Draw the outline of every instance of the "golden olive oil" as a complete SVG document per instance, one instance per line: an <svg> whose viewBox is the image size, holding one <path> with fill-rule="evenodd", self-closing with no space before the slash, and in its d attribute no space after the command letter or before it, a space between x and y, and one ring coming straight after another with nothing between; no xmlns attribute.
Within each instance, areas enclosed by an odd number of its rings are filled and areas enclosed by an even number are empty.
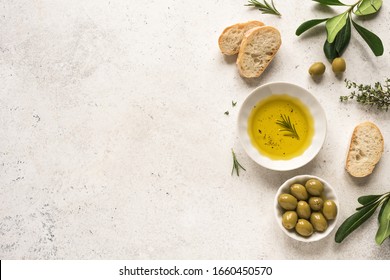
<svg viewBox="0 0 390 280"><path fill-rule="evenodd" d="M301 155L311 144L314 133L314 121L307 107L299 100L286 94L273 95L261 101L255 105L250 114L248 121L248 132L252 143L262 155L277 160L287 160ZM280 125L283 120L287 120L298 136L298 137L288 129Z"/></svg>

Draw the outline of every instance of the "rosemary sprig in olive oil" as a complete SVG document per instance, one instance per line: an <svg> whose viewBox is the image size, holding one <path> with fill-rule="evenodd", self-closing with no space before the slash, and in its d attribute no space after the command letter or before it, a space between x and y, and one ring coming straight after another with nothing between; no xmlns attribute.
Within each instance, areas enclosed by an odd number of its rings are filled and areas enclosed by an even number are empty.
<svg viewBox="0 0 390 280"><path fill-rule="evenodd" d="M281 114L280 116L282 120L278 120L277 119L276 124L280 125L283 129L280 129L280 131L284 131L287 132L284 136L289 136L297 139L298 140L300 139L294 124L292 124L289 116L283 115Z"/></svg>
<svg viewBox="0 0 390 280"><path fill-rule="evenodd" d="M350 80L345 80L346 86L348 89L355 89L347 96L340 96L340 101L347 101L351 99L356 99L357 102L363 105L375 106L379 109L388 110L390 106L390 79L386 79L384 86L379 82L375 82L374 86L368 85L358 84L354 82L348 81Z"/></svg>
<svg viewBox="0 0 390 280"><path fill-rule="evenodd" d="M264 14L270 14L274 15L281 16L280 12L276 9L274 4L273 1L274 0L271 0L271 3L268 3L267 0L264 0L264 3L262 3L256 0L248 0L249 4L244 5L254 7L258 9Z"/></svg>
<svg viewBox="0 0 390 280"><path fill-rule="evenodd" d="M239 170L240 168L244 170L245 172L246 170L238 161L236 157L235 153L233 149L231 149L232 153L233 161L233 165L231 173L232 176L235 170L238 177L239 175Z"/></svg>

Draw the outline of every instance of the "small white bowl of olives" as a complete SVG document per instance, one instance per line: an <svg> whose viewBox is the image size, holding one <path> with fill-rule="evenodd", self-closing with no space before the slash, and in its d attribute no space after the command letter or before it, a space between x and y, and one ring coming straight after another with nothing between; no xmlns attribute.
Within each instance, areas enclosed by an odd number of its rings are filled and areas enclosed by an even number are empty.
<svg viewBox="0 0 390 280"><path fill-rule="evenodd" d="M307 242L317 241L324 238L329 235L337 223L338 218L339 204L336 194L332 186L323 179L312 175L299 175L288 180L280 187L275 197L274 206L275 204L275 214L277 222L281 229L290 237L296 240Z"/></svg>

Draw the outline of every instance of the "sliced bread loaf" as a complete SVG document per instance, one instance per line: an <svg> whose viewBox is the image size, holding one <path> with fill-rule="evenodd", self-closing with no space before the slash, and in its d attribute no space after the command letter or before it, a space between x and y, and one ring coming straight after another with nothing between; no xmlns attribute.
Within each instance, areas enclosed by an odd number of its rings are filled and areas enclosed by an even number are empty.
<svg viewBox="0 0 390 280"><path fill-rule="evenodd" d="M240 75L247 78L259 77L267 67L274 57L281 45L281 37L280 33L276 28L268 26L261 27L257 27L253 28L245 34L240 46L239 53L237 60L237 65Z"/></svg>
<svg viewBox="0 0 390 280"><path fill-rule="evenodd" d="M224 30L220 36L218 41L219 47L222 53L226 55L233 55L238 53L242 39L243 39L245 32L255 27L264 26L264 23L257 21L250 21L246 23L239 23L228 27Z"/></svg>
<svg viewBox="0 0 390 280"><path fill-rule="evenodd" d="M384 148L384 140L380 130L376 125L370 122L364 122L355 127L353 132L347 157L346 164L346 169L349 173L351 175L355 177L364 177L370 175L373 171L376 165L379 161L382 155Z"/></svg>

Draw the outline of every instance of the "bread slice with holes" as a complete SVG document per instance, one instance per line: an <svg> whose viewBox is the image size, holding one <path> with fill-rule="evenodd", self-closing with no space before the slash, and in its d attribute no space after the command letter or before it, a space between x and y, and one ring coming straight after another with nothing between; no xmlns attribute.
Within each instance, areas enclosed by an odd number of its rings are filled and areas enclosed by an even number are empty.
<svg viewBox="0 0 390 280"><path fill-rule="evenodd" d="M281 37L280 33L276 28L269 26L264 26L262 27L256 27L245 33L244 37L241 43L237 60L237 65L240 75L247 78L259 77L268 66L275 56L281 45Z"/></svg>
<svg viewBox="0 0 390 280"><path fill-rule="evenodd" d="M383 153L384 149L384 140L380 130L376 125L371 122L364 122L355 127L353 132L347 157L346 164L346 169L351 176L358 177L366 177L372 173L376 165L379 161Z"/></svg>
<svg viewBox="0 0 390 280"><path fill-rule="evenodd" d="M226 55L233 55L238 53L240 45L245 33L249 30L255 27L264 26L264 23L257 21L250 21L245 23L238 23L234 25L228 27L224 30L220 36L218 41L219 47L222 53Z"/></svg>

